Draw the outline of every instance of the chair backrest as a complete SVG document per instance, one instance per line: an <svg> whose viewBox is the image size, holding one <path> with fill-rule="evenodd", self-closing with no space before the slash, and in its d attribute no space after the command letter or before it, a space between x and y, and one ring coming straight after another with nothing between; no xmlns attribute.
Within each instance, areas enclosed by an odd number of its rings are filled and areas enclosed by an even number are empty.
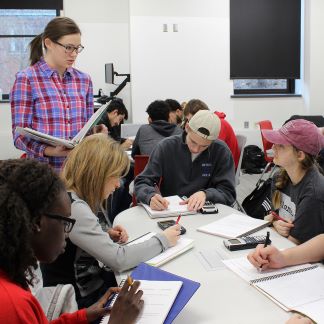
<svg viewBox="0 0 324 324"><path fill-rule="evenodd" d="M240 135L236 135L237 140L239 149L240 149L240 153L239 160L235 175L235 185L237 186L240 182L239 178L240 176L241 167L242 161L243 156L244 148L246 144L247 139L246 136Z"/></svg>
<svg viewBox="0 0 324 324"><path fill-rule="evenodd" d="M268 152L267 151L272 149L273 144L271 142L267 141L265 137L263 135L261 130L269 129L271 130L273 129L272 124L270 120L264 120L259 122L258 123L260 128L262 141L263 145L263 149L265 157L265 159L267 162L271 162L273 161L273 157L269 156Z"/></svg>
<svg viewBox="0 0 324 324"><path fill-rule="evenodd" d="M135 177L143 171L147 163L148 163L149 157L148 155L135 155L134 158L134 177ZM132 206L136 206L137 204L137 203L134 191L132 197Z"/></svg>
<svg viewBox="0 0 324 324"><path fill-rule="evenodd" d="M135 155L134 158L134 177L135 177L144 170L145 167L148 162L149 158L149 156L147 155Z"/></svg>

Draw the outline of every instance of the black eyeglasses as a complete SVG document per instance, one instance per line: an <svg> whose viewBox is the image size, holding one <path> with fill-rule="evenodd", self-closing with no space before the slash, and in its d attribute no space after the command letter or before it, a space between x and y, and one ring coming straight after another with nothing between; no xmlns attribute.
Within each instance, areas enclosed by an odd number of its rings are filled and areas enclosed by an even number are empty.
<svg viewBox="0 0 324 324"><path fill-rule="evenodd" d="M69 233L71 232L76 221L76 220L69 217L67 217L59 215L47 213L44 213L44 215L50 218L55 219L62 221L62 222L64 226L64 231L65 233Z"/></svg>
<svg viewBox="0 0 324 324"><path fill-rule="evenodd" d="M75 51L77 53L81 53L84 48L84 46L80 45L76 46L70 45L64 45L59 42L55 41L53 41L54 43L59 45L64 48L66 53L70 53L70 54L74 52Z"/></svg>

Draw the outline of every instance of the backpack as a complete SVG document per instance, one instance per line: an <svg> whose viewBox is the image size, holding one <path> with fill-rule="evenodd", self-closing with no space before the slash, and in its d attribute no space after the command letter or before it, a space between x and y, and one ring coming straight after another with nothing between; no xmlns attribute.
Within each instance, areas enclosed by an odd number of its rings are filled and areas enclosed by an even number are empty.
<svg viewBox="0 0 324 324"><path fill-rule="evenodd" d="M242 201L242 206L247 214L253 218L264 219L264 216L268 215L272 209L271 194L271 190L272 178L268 178L267 180L263 180L259 182L258 186Z"/></svg>
<svg viewBox="0 0 324 324"><path fill-rule="evenodd" d="M267 162L266 162L264 157L264 153L258 146L254 145L249 145L244 148L244 149L241 168L243 169L245 173L253 174L257 174L262 173L262 169L266 166Z"/></svg>

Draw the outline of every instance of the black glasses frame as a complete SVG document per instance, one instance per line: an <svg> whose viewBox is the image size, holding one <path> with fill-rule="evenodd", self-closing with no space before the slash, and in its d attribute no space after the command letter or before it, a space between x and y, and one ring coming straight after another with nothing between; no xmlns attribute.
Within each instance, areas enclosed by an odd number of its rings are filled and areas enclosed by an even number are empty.
<svg viewBox="0 0 324 324"><path fill-rule="evenodd" d="M70 233L72 230L76 221L76 220L72 218L59 215L55 214L48 213L44 213L44 215L50 218L62 221L64 226L64 232L66 233Z"/></svg>
<svg viewBox="0 0 324 324"><path fill-rule="evenodd" d="M80 53L83 51L84 47L85 46L79 45L77 47L72 45L65 45L57 41L53 41L54 43L59 45L60 46L64 48L66 53L73 53L74 51L79 54Z"/></svg>

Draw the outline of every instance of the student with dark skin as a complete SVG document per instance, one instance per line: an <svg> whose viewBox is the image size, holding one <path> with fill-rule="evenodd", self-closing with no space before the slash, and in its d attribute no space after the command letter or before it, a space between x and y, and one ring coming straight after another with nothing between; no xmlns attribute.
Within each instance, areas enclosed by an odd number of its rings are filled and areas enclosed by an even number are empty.
<svg viewBox="0 0 324 324"><path fill-rule="evenodd" d="M29 289L35 279L33 269L37 268L37 260L43 262L52 262L64 251L67 235L72 229L75 221L70 219L71 209L71 202L63 183L50 167L37 161L21 159L0 161L0 305L0 323L49 323L40 305ZM96 320L107 314L108 310L104 306L111 294L120 291L119 296L111 312L109 323L134 323L143 306L142 291L138 290L139 282L134 282L130 288L127 281L122 289L116 288L110 288L98 302L89 307L70 314L64 314L50 323L88 323Z"/></svg>

